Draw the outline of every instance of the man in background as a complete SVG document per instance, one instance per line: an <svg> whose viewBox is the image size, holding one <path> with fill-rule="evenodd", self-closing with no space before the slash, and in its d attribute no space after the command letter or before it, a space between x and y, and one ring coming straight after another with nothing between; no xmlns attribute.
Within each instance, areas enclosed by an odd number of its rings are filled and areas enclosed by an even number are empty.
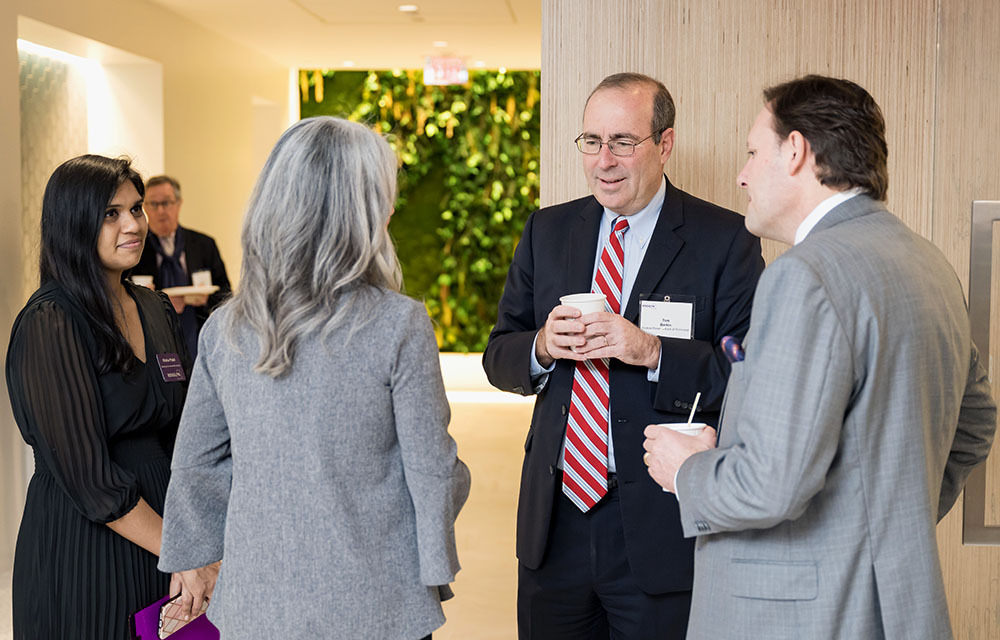
<svg viewBox="0 0 1000 640"><path fill-rule="evenodd" d="M750 196L746 224L753 234L794 245L763 272L754 301L750 330L733 366L717 446L711 429L687 437L653 425L646 428L649 471L659 484L677 494L685 536L698 537L690 638L952 638L937 547L936 524L950 510L972 469L987 458L995 431L996 410L971 332L961 284L943 253L886 210L887 148L883 115L871 95L854 82L809 75L764 91L765 104L748 135L749 160L737 180Z"/></svg>
<svg viewBox="0 0 1000 640"><path fill-rule="evenodd" d="M576 140L592 196L536 211L530 216L510 266L495 325L484 355L484 367L494 387L523 395L538 394L526 441L517 516L518 628L522 640L683 638L687 626L693 570L693 544L682 537L676 500L649 479L642 462L643 427L650 422L683 422L699 392L698 419L715 425L730 369L719 342L725 335L743 337L748 325L752 296L763 265L759 241L746 231L741 216L678 190L663 173L674 144L674 102L663 84L648 76L628 73L607 76L590 95L584 109L582 133ZM606 310L585 314L560 302L561 296L592 291L606 294Z"/></svg>
<svg viewBox="0 0 1000 640"><path fill-rule="evenodd" d="M132 271L133 275L152 276L155 290L192 285L192 274L207 273L213 285L217 285L220 289L211 295L173 296L171 301L180 318L181 327L192 359L196 356L198 333L212 309L224 300L231 292L230 282L214 239L209 236L179 225L180 212L183 201L179 182L170 176L162 175L150 178L146 185L144 208L148 217L150 231L139 263ZM204 275L198 275L198 280L204 279Z"/></svg>

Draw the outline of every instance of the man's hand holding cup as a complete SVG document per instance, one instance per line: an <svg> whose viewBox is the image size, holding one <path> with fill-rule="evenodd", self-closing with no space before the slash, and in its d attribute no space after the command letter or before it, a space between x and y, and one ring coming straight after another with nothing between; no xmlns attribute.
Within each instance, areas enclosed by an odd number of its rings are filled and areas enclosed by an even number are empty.
<svg viewBox="0 0 1000 640"><path fill-rule="evenodd" d="M604 311L606 307L606 295L598 293L564 295L560 299L561 304L552 309L536 341L536 358L542 367L548 367L556 359L586 360L587 356L582 353L577 353L577 349L583 349L589 340L585 337L586 325L582 320L584 316Z"/></svg>

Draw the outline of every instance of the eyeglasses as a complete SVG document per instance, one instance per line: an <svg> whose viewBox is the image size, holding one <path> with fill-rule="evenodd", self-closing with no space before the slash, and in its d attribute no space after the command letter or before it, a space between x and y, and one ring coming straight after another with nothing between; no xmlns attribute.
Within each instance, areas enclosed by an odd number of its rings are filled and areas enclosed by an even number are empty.
<svg viewBox="0 0 1000 640"><path fill-rule="evenodd" d="M602 146L607 146L612 155L620 157L629 157L634 155L636 147L643 142L653 137L657 133L653 133L643 139L636 141L625 139L613 139L605 142L598 138L582 134L574 140L580 152L587 155L596 155L600 153Z"/></svg>
<svg viewBox="0 0 1000 640"><path fill-rule="evenodd" d="M164 201L147 201L143 203L144 209L153 209L166 208L175 205L177 202L177 200L166 200Z"/></svg>

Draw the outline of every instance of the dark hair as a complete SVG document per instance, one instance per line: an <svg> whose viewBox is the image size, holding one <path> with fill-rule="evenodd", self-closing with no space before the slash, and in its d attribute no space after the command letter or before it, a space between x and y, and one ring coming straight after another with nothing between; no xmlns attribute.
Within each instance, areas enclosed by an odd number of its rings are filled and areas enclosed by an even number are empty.
<svg viewBox="0 0 1000 640"><path fill-rule="evenodd" d="M809 143L816 158L817 177L822 185L838 188L861 188L868 195L877 200L885 200L888 185L887 148L884 119L881 110L871 95L862 87L851 81L815 75L808 75L764 90L764 97L773 116L775 130L780 140L784 140L793 131L799 131Z"/></svg>
<svg viewBox="0 0 1000 640"><path fill-rule="evenodd" d="M648 86L653 92L653 113L651 127L654 142L659 144L663 132L674 126L675 114L675 106L671 95L665 86L657 80L644 74L624 72L607 76L594 88L588 97L587 103L596 92L605 89L623 89L638 85Z"/></svg>
<svg viewBox="0 0 1000 640"><path fill-rule="evenodd" d="M160 175L149 178L146 184L146 190L162 184L168 184L172 187L175 196L178 200L182 199L181 187L179 181L172 177L167 175Z"/></svg>
<svg viewBox="0 0 1000 640"><path fill-rule="evenodd" d="M66 161L55 170L47 183L43 198L41 224L40 277L42 286L56 281L84 313L95 335L98 350L97 369L102 373L115 369L126 371L131 368L133 352L129 344L117 327L106 277L97 252L97 244L107 208L119 187L127 181L132 182L141 197L145 191L142 179L126 158L113 159L96 155L84 155Z"/></svg>

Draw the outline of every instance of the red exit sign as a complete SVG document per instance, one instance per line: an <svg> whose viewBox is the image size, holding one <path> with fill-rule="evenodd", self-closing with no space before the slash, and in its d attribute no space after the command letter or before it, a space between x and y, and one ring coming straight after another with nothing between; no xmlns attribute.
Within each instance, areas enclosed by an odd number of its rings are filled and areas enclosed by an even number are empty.
<svg viewBox="0 0 1000 640"><path fill-rule="evenodd" d="M425 62L423 80L425 85L459 85L468 83L469 75L464 60L460 58L428 57Z"/></svg>

